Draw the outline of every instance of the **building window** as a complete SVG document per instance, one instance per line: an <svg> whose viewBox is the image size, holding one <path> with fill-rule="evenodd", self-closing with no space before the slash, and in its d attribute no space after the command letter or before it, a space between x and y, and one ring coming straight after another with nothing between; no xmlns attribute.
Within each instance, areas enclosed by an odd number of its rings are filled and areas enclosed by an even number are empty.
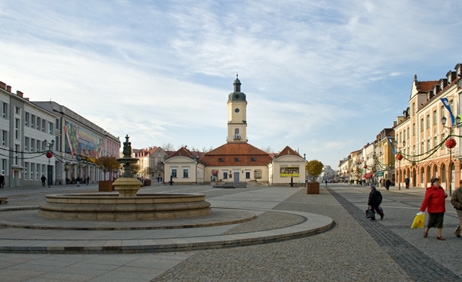
<svg viewBox="0 0 462 282"><path fill-rule="evenodd" d="M239 158L234 158L235 163L236 162L240 162Z"/></svg>
<svg viewBox="0 0 462 282"><path fill-rule="evenodd" d="M18 155L20 151L20 149L19 145L15 145L14 160L14 164L17 165L19 164L19 155Z"/></svg>
<svg viewBox="0 0 462 282"><path fill-rule="evenodd" d="M431 140L429 140L431 139L427 140L427 152L429 152L431 148Z"/></svg>
<svg viewBox="0 0 462 282"><path fill-rule="evenodd" d="M423 132L424 128L424 120L422 117L421 121L421 125L420 123L421 130L419 131Z"/></svg>
<svg viewBox="0 0 462 282"><path fill-rule="evenodd" d="M8 146L8 141L7 143L8 138L8 134L7 134L8 132L4 130L2 130L2 146Z"/></svg>
<svg viewBox="0 0 462 282"><path fill-rule="evenodd" d="M43 132L45 132L46 128L47 121L44 119L42 119L42 123L41 130Z"/></svg>
<svg viewBox="0 0 462 282"><path fill-rule="evenodd" d="M256 158L252 157L250 158L250 162L256 162Z"/></svg>
<svg viewBox="0 0 462 282"><path fill-rule="evenodd" d="M39 117L37 117L36 120L36 129L40 131L41 122L41 118Z"/></svg>
<svg viewBox="0 0 462 282"><path fill-rule="evenodd" d="M1 172L4 176L5 174L6 169L7 171L7 161L6 159L2 159L2 165Z"/></svg>
<svg viewBox="0 0 462 282"><path fill-rule="evenodd" d="M24 151L28 151L29 143L29 137L25 137L24 147Z"/></svg>
<svg viewBox="0 0 462 282"><path fill-rule="evenodd" d="M27 180L28 178L28 171L29 163L27 162L25 162L24 167L24 179Z"/></svg>
<svg viewBox="0 0 462 282"><path fill-rule="evenodd" d="M187 168L183 168L183 178L189 178L189 169Z"/></svg>
<svg viewBox="0 0 462 282"><path fill-rule="evenodd" d="M35 139L33 138L31 138L30 147L30 151L32 151L33 153L35 146Z"/></svg>
<svg viewBox="0 0 462 282"><path fill-rule="evenodd" d="M20 108L19 107L15 107L15 113L18 115L20 115Z"/></svg>
<svg viewBox="0 0 462 282"><path fill-rule="evenodd" d="M223 179L228 179L228 173L229 172L225 171L223 173Z"/></svg>
<svg viewBox="0 0 462 282"><path fill-rule="evenodd" d="M30 172L31 180L35 179L34 178L35 169L35 165L36 164L32 163L30 165Z"/></svg>
<svg viewBox="0 0 462 282"><path fill-rule="evenodd" d="M56 129L59 129L59 119L56 119L55 125L56 123Z"/></svg>
<svg viewBox="0 0 462 282"><path fill-rule="evenodd" d="M218 158L218 162L223 162L223 158L219 157L221 158Z"/></svg>
<svg viewBox="0 0 462 282"><path fill-rule="evenodd" d="M30 115L27 111L25 114L25 126L28 126L29 124Z"/></svg>
<svg viewBox="0 0 462 282"><path fill-rule="evenodd" d="M250 175L251 175L250 171L246 171L245 173L245 177L246 179L250 179Z"/></svg>
<svg viewBox="0 0 462 282"><path fill-rule="evenodd" d="M35 115L32 114L31 116L31 120L30 124L31 128L34 128L35 126L35 122L36 118Z"/></svg>
<svg viewBox="0 0 462 282"><path fill-rule="evenodd" d="M171 177L173 178L177 178L177 169L176 168L172 168L171 171Z"/></svg>
<svg viewBox="0 0 462 282"><path fill-rule="evenodd" d="M417 135L416 134L416 125L417 124L413 123L413 136Z"/></svg>
<svg viewBox="0 0 462 282"><path fill-rule="evenodd" d="M46 123L48 124L48 134L52 135L53 133L53 124L50 122Z"/></svg>
<svg viewBox="0 0 462 282"><path fill-rule="evenodd" d="M427 115L427 116L426 120L427 118L426 128L429 129L430 127L430 115Z"/></svg>
<svg viewBox="0 0 462 282"><path fill-rule="evenodd" d="M18 140L19 140L20 136L19 135L20 121L19 119L15 119L15 139Z"/></svg>
<svg viewBox="0 0 462 282"><path fill-rule="evenodd" d="M43 144L40 140L36 140L36 151L39 152L40 150L40 144L42 143ZM44 150L43 148L42 150Z"/></svg>
<svg viewBox="0 0 462 282"><path fill-rule="evenodd" d="M437 112L435 109L433 112L433 125L436 125L437 123Z"/></svg>
<svg viewBox="0 0 462 282"><path fill-rule="evenodd" d="M8 119L8 104L4 102L3 101L2 108L2 117L6 119Z"/></svg>

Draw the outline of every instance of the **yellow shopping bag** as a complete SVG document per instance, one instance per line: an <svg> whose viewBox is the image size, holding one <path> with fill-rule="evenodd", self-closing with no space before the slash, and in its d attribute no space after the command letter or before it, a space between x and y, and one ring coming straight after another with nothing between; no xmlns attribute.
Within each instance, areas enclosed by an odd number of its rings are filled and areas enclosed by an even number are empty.
<svg viewBox="0 0 462 282"><path fill-rule="evenodd" d="M419 212L414 219L412 224L411 227L412 228L424 228L425 214L426 213Z"/></svg>

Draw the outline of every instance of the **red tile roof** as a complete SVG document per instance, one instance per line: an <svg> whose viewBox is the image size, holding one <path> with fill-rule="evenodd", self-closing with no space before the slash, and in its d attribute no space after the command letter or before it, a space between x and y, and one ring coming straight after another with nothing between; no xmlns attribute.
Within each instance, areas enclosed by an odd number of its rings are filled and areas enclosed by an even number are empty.
<svg viewBox="0 0 462 282"><path fill-rule="evenodd" d="M301 157L298 152L297 152L288 146L286 146L282 151L277 154L276 153L276 157L280 157L286 155L295 155Z"/></svg>
<svg viewBox="0 0 462 282"><path fill-rule="evenodd" d="M419 93L425 93L430 90L432 90L436 83L437 85L438 83L438 81L416 81L416 86Z"/></svg>
<svg viewBox="0 0 462 282"><path fill-rule="evenodd" d="M262 150L255 147L247 143L227 143L205 154L200 160L201 163L207 166L257 166L268 165L272 161L272 157L267 153Z"/></svg>

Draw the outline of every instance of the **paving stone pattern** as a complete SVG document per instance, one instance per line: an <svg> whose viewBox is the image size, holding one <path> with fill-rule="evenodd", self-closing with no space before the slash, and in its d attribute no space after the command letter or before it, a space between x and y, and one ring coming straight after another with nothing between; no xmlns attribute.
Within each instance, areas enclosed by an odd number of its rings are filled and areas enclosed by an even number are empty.
<svg viewBox="0 0 462 282"><path fill-rule="evenodd" d="M306 189L301 189L298 193L276 206L273 210L288 210L317 213L333 217L337 224L334 228L326 232L313 236L276 243L234 248L202 251L196 253L181 263L151 281L341 281L414 281L368 234L359 224L337 201L330 193L323 189L320 195L306 195ZM252 226L250 222L245 225L251 230L258 227Z"/></svg>
<svg viewBox="0 0 462 282"><path fill-rule="evenodd" d="M418 249L396 234L389 228L381 224L376 224L376 222L365 219L365 211L359 208L331 189L327 189L337 200L357 221L391 257L407 272L410 277L416 281L461 281L461 278L445 267Z"/></svg>

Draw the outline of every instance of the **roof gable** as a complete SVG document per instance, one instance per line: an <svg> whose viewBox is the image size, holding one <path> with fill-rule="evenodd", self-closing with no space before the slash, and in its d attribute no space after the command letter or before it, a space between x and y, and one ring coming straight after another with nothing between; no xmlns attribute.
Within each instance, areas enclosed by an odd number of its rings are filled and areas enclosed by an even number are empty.
<svg viewBox="0 0 462 282"><path fill-rule="evenodd" d="M301 157L300 154L288 146L287 146L277 154L276 155L277 159L278 158L282 156L289 155L294 155L300 157Z"/></svg>
<svg viewBox="0 0 462 282"><path fill-rule="evenodd" d="M200 160L201 163L207 166L257 166L268 165L272 161L272 157L267 153L262 150L255 147L247 143L227 143L205 154Z"/></svg>

